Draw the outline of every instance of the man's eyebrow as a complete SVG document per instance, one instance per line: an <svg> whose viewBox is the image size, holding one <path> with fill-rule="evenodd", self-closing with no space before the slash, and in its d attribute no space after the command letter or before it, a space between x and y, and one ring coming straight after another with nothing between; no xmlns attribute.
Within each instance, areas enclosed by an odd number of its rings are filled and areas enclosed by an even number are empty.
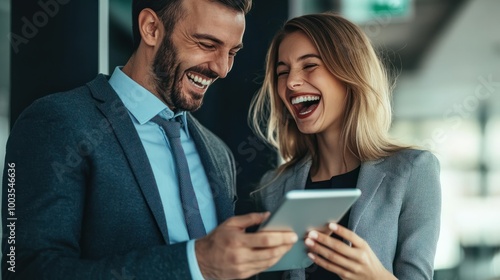
<svg viewBox="0 0 500 280"><path fill-rule="evenodd" d="M306 59L309 58L314 58L321 59L321 57L319 55L315 54L307 54L300 56L297 60L297 61L301 61ZM282 61L278 61L276 67L282 66L286 66L286 64Z"/></svg>
<svg viewBox="0 0 500 280"><path fill-rule="evenodd" d="M199 39L209 40L217 44L218 45L224 46L225 44L224 42L217 38L209 34L200 34L198 33L193 35L194 38ZM243 48L243 44L241 43L231 48L232 49L237 49L239 50Z"/></svg>

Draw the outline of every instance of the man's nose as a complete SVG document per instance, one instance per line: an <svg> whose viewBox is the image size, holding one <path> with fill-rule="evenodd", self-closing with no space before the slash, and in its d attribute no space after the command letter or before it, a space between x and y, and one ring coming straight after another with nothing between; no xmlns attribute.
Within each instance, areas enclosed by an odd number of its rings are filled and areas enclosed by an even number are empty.
<svg viewBox="0 0 500 280"><path fill-rule="evenodd" d="M230 70L231 70L232 64L232 58L229 57L228 54L218 53L214 55L214 59L213 60L210 64L210 69L216 73L221 78L225 78Z"/></svg>

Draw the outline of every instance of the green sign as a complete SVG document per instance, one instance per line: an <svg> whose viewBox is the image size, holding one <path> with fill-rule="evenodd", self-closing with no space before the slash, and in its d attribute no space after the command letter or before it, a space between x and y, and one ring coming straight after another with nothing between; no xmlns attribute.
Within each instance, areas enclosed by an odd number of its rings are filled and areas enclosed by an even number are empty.
<svg viewBox="0 0 500 280"><path fill-rule="evenodd" d="M358 23L365 23L381 17L395 19L403 19L408 17L411 15L412 5L411 0L342 0L341 13L346 16L346 17Z"/></svg>
<svg viewBox="0 0 500 280"><path fill-rule="evenodd" d="M371 12L375 15L385 15L404 16L408 14L410 10L410 0L372 0L371 7L370 6Z"/></svg>

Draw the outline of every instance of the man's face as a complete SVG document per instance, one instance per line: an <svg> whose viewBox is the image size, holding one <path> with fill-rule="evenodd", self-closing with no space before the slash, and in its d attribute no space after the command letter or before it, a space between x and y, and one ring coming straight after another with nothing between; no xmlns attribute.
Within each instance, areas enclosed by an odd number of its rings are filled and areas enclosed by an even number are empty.
<svg viewBox="0 0 500 280"><path fill-rule="evenodd" d="M242 39L245 27L245 20L243 12L233 10L217 2L212 2L208 0L183 0L183 7L185 16L176 23L170 38L166 35L155 56L153 67L156 90L165 103L173 110L195 111L201 106L204 95L210 85L218 78L224 78L232 67L236 53L242 46Z"/></svg>

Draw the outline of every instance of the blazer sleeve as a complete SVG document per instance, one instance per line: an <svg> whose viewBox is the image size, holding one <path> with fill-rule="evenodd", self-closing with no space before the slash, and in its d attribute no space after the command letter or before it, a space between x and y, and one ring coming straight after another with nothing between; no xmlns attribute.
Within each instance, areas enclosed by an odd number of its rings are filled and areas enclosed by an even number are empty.
<svg viewBox="0 0 500 280"><path fill-rule="evenodd" d="M425 151L420 153L412 162L411 174L409 175L406 194L405 194L399 219L398 237L396 253L394 264L394 275L400 279L433 279L433 270L436 248L439 235L440 225L441 202L440 175L440 167L437 158L429 152Z"/></svg>
<svg viewBox="0 0 500 280"><path fill-rule="evenodd" d="M112 255L99 259L81 259L80 238L84 215L86 188L91 183L86 175L88 171L88 163L67 150L73 147L78 147L82 138L70 127L74 127L75 117L71 118L60 112L66 110L82 110L74 106L69 109L55 102L44 101L35 103L23 113L14 126L7 145L3 184L3 196L6 197L8 185L7 175L7 163L15 163L15 209L13 213L16 218L14 227L7 228L8 223L6 218L9 213L7 202L2 203L3 225L2 253L3 251L2 272L3 279L171 279L190 279L186 251L186 242L170 245L156 245L118 255ZM8 236L11 230L15 236L15 242L9 242ZM14 272L8 270L10 266L8 260L13 260ZM60 172L67 172L63 178Z"/></svg>

